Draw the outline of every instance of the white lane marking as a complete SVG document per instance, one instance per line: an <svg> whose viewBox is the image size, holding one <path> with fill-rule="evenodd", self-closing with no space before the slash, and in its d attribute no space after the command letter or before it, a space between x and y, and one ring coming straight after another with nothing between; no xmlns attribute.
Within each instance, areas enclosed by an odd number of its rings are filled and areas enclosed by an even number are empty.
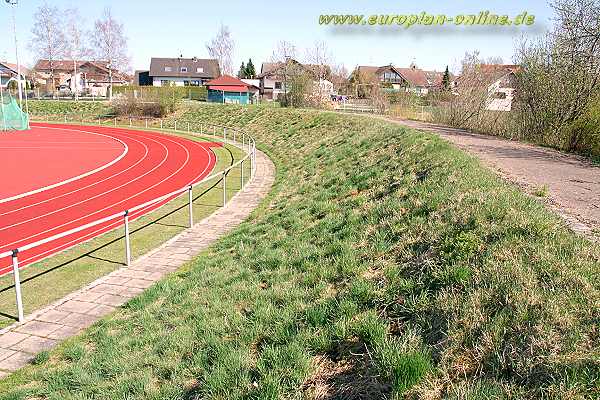
<svg viewBox="0 0 600 400"><path fill-rule="evenodd" d="M57 183L40 188L3 199L0 199L0 204L8 202L25 197L42 192L52 189L83 178L89 176L113 165L122 159L128 153L128 148L126 144L120 140L103 134L81 130L46 127L38 127L36 128L47 129L64 130L68 131L85 133L107 137L113 140L120 142L124 147L124 152L120 156L108 163L95 169L82 174Z"/></svg>
<svg viewBox="0 0 600 400"><path fill-rule="evenodd" d="M83 187L79 188L63 194L40 201L36 203L29 204L0 214L0 216L6 215L32 207L52 201L60 198L80 191L99 184L119 175L133 168L146 159L149 151L148 146L144 143L138 140L133 137L127 137L128 139L140 143L144 147L145 151L144 155L134 164L125 169L120 171L117 173ZM150 138L146 138L152 141L158 143L157 141Z"/></svg>
<svg viewBox="0 0 600 400"><path fill-rule="evenodd" d="M102 192L94 196L66 206L58 209L53 210L44 214L38 215L27 220L17 222L0 228L1 231L20 225L54 214L95 199L104 195L112 192L140 179L156 170L164 164L168 158L169 152L166 146L159 142L155 141L157 143L165 150L164 156L160 163L141 175L107 191ZM43 231L36 235L31 236L22 240L28 239L48 231ZM7 246L16 243L16 241L11 243L2 245ZM65 225L69 223L62 224L64 225L57 226L57 228Z"/></svg>
<svg viewBox="0 0 600 400"><path fill-rule="evenodd" d="M58 229L96 214L136 197L144 193L172 177L174 175L178 173L189 161L189 152L185 147L178 143L165 137L169 141L184 149L187 154L185 162L180 168L167 177L153 185L134 195L129 197L86 215L80 217L65 223L35 234L4 245L2 246L10 246L21 241L25 241ZM0 231L16 226L20 225L26 222L41 218L42 217L59 212L96 198L113 191L134 181L132 180L118 187L93 197L57 210L51 212L44 215L33 218L27 221L21 222L0 228ZM137 180L153 171L149 171L135 179ZM154 170L164 163L164 159L159 166L152 169ZM166 160L168 156L168 148L165 159Z"/></svg>
<svg viewBox="0 0 600 400"><path fill-rule="evenodd" d="M65 251L77 245L84 243L93 239L100 234L109 232L123 225L122 220L117 220L83 236L75 238L68 242L43 252L24 259L20 260L21 265L25 266L24 264L33 259L42 255L43 257L37 260L36 263L53 256L58 253ZM209 156L209 161L202 172L197 175L187 185L192 184L202 176L210 166L212 158L215 158L215 163L212 167L216 166L216 156L212 150L199 144L202 142L193 141L196 145L201 147ZM138 218L165 205L166 203L160 204L152 204L140 210L135 213L135 218ZM0 268L0 276L1 276L11 271L12 265L8 265L8 266ZM156 207L153 209L149 209L152 207Z"/></svg>

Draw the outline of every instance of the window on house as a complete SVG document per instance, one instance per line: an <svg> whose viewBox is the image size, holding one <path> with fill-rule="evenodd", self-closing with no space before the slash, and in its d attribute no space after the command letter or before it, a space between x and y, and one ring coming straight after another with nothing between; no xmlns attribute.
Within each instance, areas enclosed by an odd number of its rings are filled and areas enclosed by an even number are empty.
<svg viewBox="0 0 600 400"><path fill-rule="evenodd" d="M184 80L184 86L190 86L190 81L188 80Z"/></svg>
<svg viewBox="0 0 600 400"><path fill-rule="evenodd" d="M197 67L196 70L197 73L203 73L204 71L203 67Z"/></svg>
<svg viewBox="0 0 600 400"><path fill-rule="evenodd" d="M168 66L165 66L164 69L165 72L172 72L172 67Z"/></svg>
<svg viewBox="0 0 600 400"><path fill-rule="evenodd" d="M170 81L168 80L161 80L161 86L170 86Z"/></svg>
<svg viewBox="0 0 600 400"><path fill-rule="evenodd" d="M187 73L188 70L187 67L181 67L180 70L181 73Z"/></svg>
<svg viewBox="0 0 600 400"><path fill-rule="evenodd" d="M282 89L282 82L275 82L274 88L280 90Z"/></svg>
<svg viewBox="0 0 600 400"><path fill-rule="evenodd" d="M190 83L191 86L201 86L202 84L200 80L192 80Z"/></svg>

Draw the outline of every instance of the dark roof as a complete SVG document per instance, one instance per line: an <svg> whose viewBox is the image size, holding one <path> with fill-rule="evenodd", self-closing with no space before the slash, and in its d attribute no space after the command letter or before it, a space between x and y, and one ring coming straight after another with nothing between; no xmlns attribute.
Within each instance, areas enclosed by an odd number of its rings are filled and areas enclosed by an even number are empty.
<svg viewBox="0 0 600 400"><path fill-rule="evenodd" d="M155 58L151 58L150 71L150 76L167 77L180 77L203 78L214 78L221 75L218 61L215 59L179 58ZM181 67L187 68L187 72L180 72ZM165 67L170 67L172 71L165 71ZM198 72L198 68L201 68L202 72Z"/></svg>
<svg viewBox="0 0 600 400"><path fill-rule="evenodd" d="M378 76L385 71L390 70L401 76L409 85L421 87L435 86L440 85L443 76L443 72L431 71L426 71L415 67L403 68L399 68L392 65L388 65L384 66L358 66L357 71L365 74Z"/></svg>

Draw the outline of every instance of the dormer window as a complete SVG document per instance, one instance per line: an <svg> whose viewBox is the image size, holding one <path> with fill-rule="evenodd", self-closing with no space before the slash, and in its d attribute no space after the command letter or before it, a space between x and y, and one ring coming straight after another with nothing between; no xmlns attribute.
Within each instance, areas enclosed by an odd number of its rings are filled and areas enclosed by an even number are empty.
<svg viewBox="0 0 600 400"><path fill-rule="evenodd" d="M165 66L164 69L165 72L172 72L172 67L168 66Z"/></svg>
<svg viewBox="0 0 600 400"><path fill-rule="evenodd" d="M180 70L181 73L187 73L188 70L187 67L181 67Z"/></svg>
<svg viewBox="0 0 600 400"><path fill-rule="evenodd" d="M203 73L204 71L203 67L197 67L196 70L197 73Z"/></svg>

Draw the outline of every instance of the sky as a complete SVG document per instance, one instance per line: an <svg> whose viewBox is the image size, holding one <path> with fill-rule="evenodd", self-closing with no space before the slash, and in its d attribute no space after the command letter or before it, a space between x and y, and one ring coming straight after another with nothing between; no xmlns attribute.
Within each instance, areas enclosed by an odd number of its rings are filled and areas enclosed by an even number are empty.
<svg viewBox="0 0 600 400"><path fill-rule="evenodd" d="M511 63L516 42L524 37L534 37L542 34L551 27L552 10L545 0L522 1L514 0L487 0L483 2L471 0L319 0L286 1L261 0L254 2L231 0L226 1L186 0L156 1L148 0L89 0L84 2L69 0L48 0L48 4L64 9L78 7L83 18L82 25L88 30L106 7L111 7L114 16L124 24L127 37L132 69L149 69L150 57L208 57L205 44L215 35L221 24L228 26L235 42L234 63L235 69L250 57L259 71L261 62L269 62L278 41L285 40L297 46L300 62L316 41L325 41L334 64L343 64L349 71L358 65L386 65L391 63L400 67L408 66L412 62L424 69L443 70L447 65L455 71L466 51L479 50L482 57L500 56L506 63ZM319 25L318 20L320 14L408 14L426 12L437 15L475 14L486 10L498 14L516 15L525 11L536 16L535 24L527 27L493 28L479 26L463 27L420 27L408 29L401 27L338 27ZM32 66L36 57L29 48L34 13L44 0L19 0L16 10L16 19L19 54L23 65ZM2 0L0 7L0 60L14 61L15 53L10 6Z"/></svg>

